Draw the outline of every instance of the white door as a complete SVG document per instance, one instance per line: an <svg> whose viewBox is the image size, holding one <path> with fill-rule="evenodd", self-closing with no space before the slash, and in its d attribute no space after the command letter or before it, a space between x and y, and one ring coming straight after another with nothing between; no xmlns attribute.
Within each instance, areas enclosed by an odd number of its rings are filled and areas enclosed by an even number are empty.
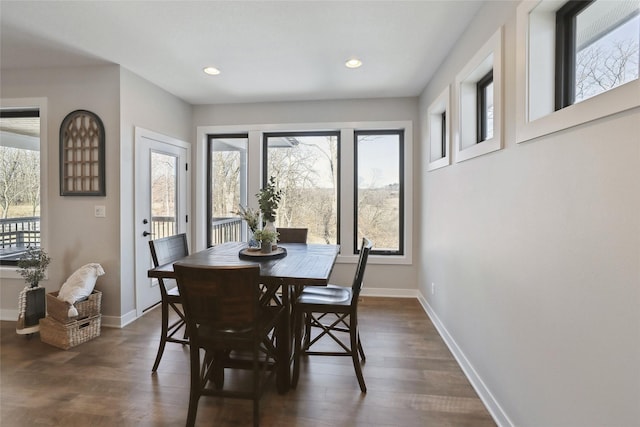
<svg viewBox="0 0 640 427"><path fill-rule="evenodd" d="M135 128L135 181L134 185L135 213L135 225L134 229L135 241L136 313L138 317L150 308L159 303L161 298L157 280L148 278L147 272L152 266L149 244L150 240L187 232L188 212L189 176L188 166L189 152L189 144L142 128Z"/></svg>

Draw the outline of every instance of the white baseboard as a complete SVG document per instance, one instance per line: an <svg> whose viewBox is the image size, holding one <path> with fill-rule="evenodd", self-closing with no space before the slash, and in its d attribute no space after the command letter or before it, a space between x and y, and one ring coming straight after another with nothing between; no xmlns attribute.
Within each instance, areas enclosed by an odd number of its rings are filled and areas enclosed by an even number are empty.
<svg viewBox="0 0 640 427"><path fill-rule="evenodd" d="M101 319L101 326L108 327L117 328L121 328L131 323L137 319L136 312L137 311L133 310L128 313L120 317L116 316L107 316L103 315ZM17 321L19 313L17 309L2 309L0 312L0 320L5 321Z"/></svg>
<svg viewBox="0 0 640 427"><path fill-rule="evenodd" d="M122 328L131 323L137 319L136 310L132 310L121 317L115 316L107 316L103 315L101 321L101 325L105 327L116 328Z"/></svg>
<svg viewBox="0 0 640 427"><path fill-rule="evenodd" d="M409 298L418 298L418 291L414 289L402 289L380 288L369 288L363 287L361 291L361 296L380 297Z"/></svg>
<svg viewBox="0 0 640 427"><path fill-rule="evenodd" d="M514 425L509 418L484 382L443 324L422 294L418 292L418 300L428 316L436 328L466 376L496 423L499 427L513 427Z"/></svg>

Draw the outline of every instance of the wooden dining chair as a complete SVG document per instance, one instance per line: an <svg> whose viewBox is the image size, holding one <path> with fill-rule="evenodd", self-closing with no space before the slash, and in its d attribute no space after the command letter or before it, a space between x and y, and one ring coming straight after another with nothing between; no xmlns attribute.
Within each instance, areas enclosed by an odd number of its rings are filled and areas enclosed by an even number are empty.
<svg viewBox="0 0 640 427"><path fill-rule="evenodd" d="M367 238L363 238L358 262L351 288L329 284L325 287L317 286L305 287L294 305L295 340L294 349L294 365L292 377L292 387L296 387L299 377L301 355L351 356L360 388L363 393L367 391L361 367L361 361L365 362L365 356L360 339L357 316L358 302L369 253L373 245ZM324 337L331 337L339 346L342 351L314 351L310 348ZM312 330L319 330L318 334L312 338ZM349 340L347 341L343 334L348 334ZM302 339L304 334L304 344Z"/></svg>
<svg viewBox="0 0 640 427"><path fill-rule="evenodd" d="M268 382L276 372L279 364L274 338L277 328L282 326L284 310L282 306L263 305L260 300L260 267L256 265L205 267L175 263L174 268L183 302L190 341L190 391L187 426L193 426L196 419L198 403L201 396L217 396L233 398L249 399L253 400L253 425L259 426L259 402ZM252 373L251 388L225 390L222 385L225 367L249 368ZM235 352L249 354L249 365L230 364L234 359L230 356ZM201 349L205 351L201 359Z"/></svg>
<svg viewBox="0 0 640 427"><path fill-rule="evenodd" d="M189 344L188 336L186 332L185 317L181 305L181 297L175 279L166 279L158 278L161 298L162 321L160 343L154 364L152 368L152 372L156 371L160 362L167 342L178 343L184 345ZM189 254L186 234L180 234L149 241L150 250L154 267L170 263L182 258ZM170 308L179 318L169 326L169 322ZM174 336L185 326L183 337L181 338Z"/></svg>
<svg viewBox="0 0 640 427"><path fill-rule="evenodd" d="M279 232L278 241L280 243L307 243L308 228L290 228L282 227L277 229L278 234Z"/></svg>

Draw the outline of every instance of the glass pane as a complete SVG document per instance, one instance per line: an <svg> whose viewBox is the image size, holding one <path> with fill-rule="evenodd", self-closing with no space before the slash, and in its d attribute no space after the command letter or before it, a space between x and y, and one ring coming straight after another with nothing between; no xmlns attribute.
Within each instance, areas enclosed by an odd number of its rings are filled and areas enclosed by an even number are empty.
<svg viewBox="0 0 640 427"><path fill-rule="evenodd" d="M247 207L247 159L248 139L246 135L212 137L210 141L209 166L211 180L210 187L211 210L209 214L211 223L210 246L229 241L241 241L246 240L246 228L237 214L240 205Z"/></svg>
<svg viewBox="0 0 640 427"><path fill-rule="evenodd" d="M330 133L267 135L267 176L275 176L278 187L283 191L282 199L276 214L276 227L297 227L308 228L307 242L312 243L321 243L336 244L338 240L338 151L339 132Z"/></svg>
<svg viewBox="0 0 640 427"><path fill-rule="evenodd" d="M177 196L176 192L177 170L178 159L174 156L161 153L152 152L151 157L151 176L152 180L151 185L151 218L153 238L156 239L177 234Z"/></svg>
<svg viewBox="0 0 640 427"><path fill-rule="evenodd" d="M639 74L640 40L640 19L636 2L615 2L598 0L578 14L576 20L575 102L579 102L638 78Z"/></svg>
<svg viewBox="0 0 640 427"><path fill-rule="evenodd" d="M401 181L400 169L401 151L401 137L399 133L390 134L357 134L357 241L360 242L363 236L368 238L373 242L376 251L400 251L401 203L400 199Z"/></svg>
<svg viewBox="0 0 640 427"><path fill-rule="evenodd" d="M484 116L485 120L484 126L485 134L483 140L487 140L493 138L493 129L494 103L493 101L494 85L493 81L484 88L485 105L486 111Z"/></svg>
<svg viewBox="0 0 640 427"><path fill-rule="evenodd" d="M5 264L15 264L27 247L40 247L40 241L40 121L38 111L11 112L4 110L0 116L0 129L2 136L0 143L0 263Z"/></svg>

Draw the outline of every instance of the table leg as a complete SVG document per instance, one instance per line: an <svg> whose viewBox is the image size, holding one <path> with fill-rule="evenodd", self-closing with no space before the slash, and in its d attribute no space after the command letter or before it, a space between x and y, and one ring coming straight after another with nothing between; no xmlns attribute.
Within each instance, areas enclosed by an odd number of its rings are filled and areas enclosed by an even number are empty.
<svg viewBox="0 0 640 427"><path fill-rule="evenodd" d="M282 394L287 392L290 388L291 380L291 362L292 358L291 353L291 302L289 286L283 283L281 286L282 298L282 303L284 307L284 314L281 325L278 329L277 346L278 356L283 363L279 363L279 371L277 375L277 384L278 392Z"/></svg>

